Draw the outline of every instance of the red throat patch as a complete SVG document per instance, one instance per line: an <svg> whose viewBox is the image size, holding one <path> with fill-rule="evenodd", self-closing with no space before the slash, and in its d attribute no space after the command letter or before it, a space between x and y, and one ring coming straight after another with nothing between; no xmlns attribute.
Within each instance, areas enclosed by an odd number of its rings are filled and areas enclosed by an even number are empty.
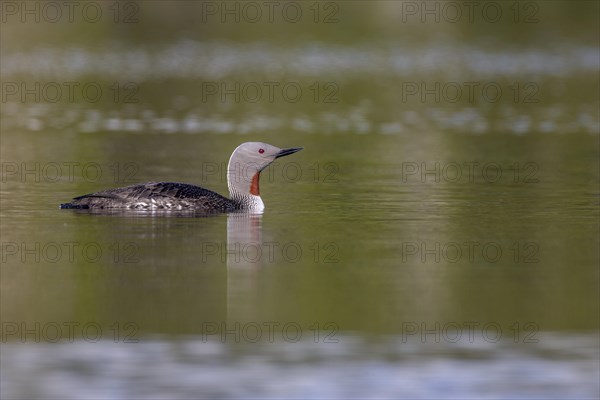
<svg viewBox="0 0 600 400"><path fill-rule="evenodd" d="M259 190L259 186L260 172L257 172L253 177L251 182L250 191L251 194L256 196L260 196Z"/></svg>

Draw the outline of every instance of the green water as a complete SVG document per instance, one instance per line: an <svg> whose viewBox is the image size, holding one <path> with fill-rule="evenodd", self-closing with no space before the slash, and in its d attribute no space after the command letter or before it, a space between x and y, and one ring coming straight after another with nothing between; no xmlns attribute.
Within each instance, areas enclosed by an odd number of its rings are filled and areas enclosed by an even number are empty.
<svg viewBox="0 0 600 400"><path fill-rule="evenodd" d="M4 185L3 216L3 315L7 320L52 321L132 321L148 333L198 333L204 322L235 320L296 321L306 324L333 322L342 330L394 333L400 331L404 322L496 322L508 329L515 323L533 322L542 330L597 329L598 193L597 138L587 135L540 137L454 135L454 149L425 149L421 158L415 158L416 144L393 137L372 138L364 135L343 139L296 136L282 144L305 146L305 150L263 172L262 194L267 210L250 225L225 215L208 218L91 214L59 210L57 205L73 196L113 185L103 178L91 183L72 175L75 182L42 182L51 168L41 169L38 183L34 172L23 176L24 182L9 181ZM131 181L159 179L194 182L226 194L226 184L215 170L229 153L206 148L201 138L177 134L169 136L151 135L144 141L145 152L131 153L118 167L125 171L126 161L140 167ZM39 160L75 160L74 154L55 148L56 139L26 134L48 151ZM550 160L532 150L541 139L546 146L564 149L565 160ZM108 136L104 141L125 149L139 146L138 135ZM209 138L215 149L233 148L241 137L226 135ZM119 171L111 156L94 159L103 169ZM98 148L100 140L90 136L79 139L78 147ZM243 307L245 314L232 317L227 310ZM249 297L229 297L240 286ZM203 182L201 168L211 168ZM275 136L263 140L279 144Z"/></svg>

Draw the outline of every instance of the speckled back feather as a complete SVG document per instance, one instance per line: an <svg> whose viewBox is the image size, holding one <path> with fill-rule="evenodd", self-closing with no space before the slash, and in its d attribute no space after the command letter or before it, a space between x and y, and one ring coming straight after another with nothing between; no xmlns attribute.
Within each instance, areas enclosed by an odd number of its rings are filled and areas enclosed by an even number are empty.
<svg viewBox="0 0 600 400"><path fill-rule="evenodd" d="M213 191L189 184L173 182L150 182L147 183L106 190L77 197L70 203L61 204L61 208L81 209L96 208L115 208L149 210L183 210L187 209L204 210L208 212L221 211L234 211L242 208L242 204L234 200L229 199Z"/></svg>

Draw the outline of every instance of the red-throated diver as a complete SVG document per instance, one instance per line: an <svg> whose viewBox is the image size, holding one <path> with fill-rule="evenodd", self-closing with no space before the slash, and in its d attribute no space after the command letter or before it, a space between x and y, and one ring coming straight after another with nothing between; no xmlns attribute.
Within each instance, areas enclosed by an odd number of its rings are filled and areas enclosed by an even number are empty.
<svg viewBox="0 0 600 400"><path fill-rule="evenodd" d="M277 158L295 153L303 148L292 148L282 149L262 142L247 142L238 146L231 155L228 165L227 177L230 199L215 192L190 184L171 182L153 182L106 190L77 197L70 203L61 204L60 209L119 209L142 210L185 210L207 212L226 212L240 210L244 210L261 212L265 208L259 192L259 184L260 172Z"/></svg>

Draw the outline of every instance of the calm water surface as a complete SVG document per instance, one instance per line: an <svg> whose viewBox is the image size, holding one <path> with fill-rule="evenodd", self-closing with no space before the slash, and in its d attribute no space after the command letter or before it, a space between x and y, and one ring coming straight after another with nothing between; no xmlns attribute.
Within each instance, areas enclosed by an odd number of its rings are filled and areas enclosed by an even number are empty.
<svg viewBox="0 0 600 400"><path fill-rule="evenodd" d="M3 186L3 229L2 312L4 321L39 330L40 336L30 333L23 344L7 324L3 356L7 397L80 394L123 397L148 395L159 397L173 390L184 398L200 392L231 398L254 392L257 396L343 397L354 396L478 397L482 391L497 396L592 397L597 394L598 171L596 154L597 138L589 135L544 137L544 144L568 149L568 160L547 160L525 150L538 139L511 135L482 137L454 135L454 150L432 148L418 159L414 142L387 137L375 146L369 137L338 138L295 137L288 145L305 145L305 150L263 174L262 190L267 209L263 215L223 215L207 217L130 214L99 215L57 209L57 205L75 195L112 185L109 178L55 182L7 181ZM225 193L225 181L213 175L202 181L200 159L220 162L229 152L208 149L200 138L178 135L148 137L148 151L131 154L126 158L140 167L134 179L142 181L159 178L195 182ZM457 182L444 165L493 162L502 167L502 177L495 182L480 172ZM70 155L57 156L54 137L41 146L40 160L70 159ZM209 138L216 149L228 149L244 138L228 135ZM136 372L132 375L99 372L95 353L109 365ZM289 386L280 387L275 378L256 384L257 374L293 377ZM300 167L302 178L283 174L285 163ZM423 178L412 170L424 161L433 172ZM136 146L138 135L119 136L123 147ZM220 379L232 373L238 383L227 390ZM144 367L165 363L174 383L157 369ZM31 390L27 376L46 377ZM60 326L61 344L45 343L54 338L56 326ZM95 158L107 170L112 159ZM529 368L542 373L520 375ZM82 377L92 386L79 387Z"/></svg>
<svg viewBox="0 0 600 400"><path fill-rule="evenodd" d="M153 42L150 35L136 45L91 38L35 46L15 39L2 49L2 82L96 82L109 94L96 102L10 97L2 101L1 271L2 351L1 398L561 398L595 398L599 397L599 150L598 47L573 25L571 35L552 42L462 40L461 32L424 42L367 36L362 40L281 42L249 31L247 39L224 40L219 29L202 38L165 31L166 38ZM94 213L57 209L72 197L106 188L157 180L193 183L226 194L226 162L237 144L256 140L305 150L276 162L262 173L261 193L266 206L265 213L204 216L186 214ZM212 84L241 85L273 81L298 84L305 94L299 101L233 99L209 95ZM494 102L480 93L454 101L449 89L467 89L469 81L502 89L503 96ZM416 88L434 88L440 83L440 98L409 94ZM20 28L8 27L2 33L17 38Z"/></svg>

